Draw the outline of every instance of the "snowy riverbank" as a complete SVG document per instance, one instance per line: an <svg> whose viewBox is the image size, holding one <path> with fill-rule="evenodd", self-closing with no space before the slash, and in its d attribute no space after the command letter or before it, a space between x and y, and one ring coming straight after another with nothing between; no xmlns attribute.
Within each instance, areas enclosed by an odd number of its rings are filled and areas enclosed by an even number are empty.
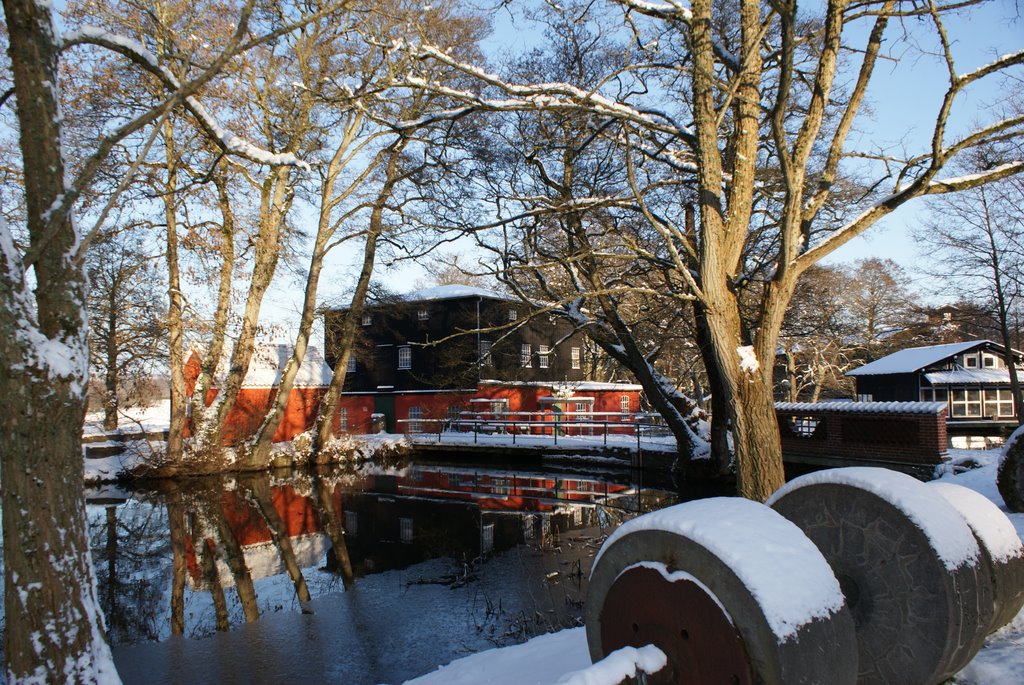
<svg viewBox="0 0 1024 685"><path fill-rule="evenodd" d="M584 628L577 628L537 637L523 644L479 653L458 660L435 671L409 681L405 685L550 685L569 681L573 673L590 665ZM955 678L956 685L1007 685L1011 683L1024 683L1024 610L1012 622L989 637L978 655ZM975 451L950 450L955 463L971 459L983 465L979 468L959 474L946 474L940 480L968 487L986 496L1006 513L1006 507L995 486L995 474L999 450ZM1007 513L1018 533L1024 540L1024 514Z"/></svg>

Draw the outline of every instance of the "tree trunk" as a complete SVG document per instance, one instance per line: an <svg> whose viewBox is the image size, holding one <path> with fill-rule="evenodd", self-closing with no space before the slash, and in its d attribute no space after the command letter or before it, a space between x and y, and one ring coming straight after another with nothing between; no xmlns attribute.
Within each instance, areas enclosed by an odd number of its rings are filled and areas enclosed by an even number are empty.
<svg viewBox="0 0 1024 685"><path fill-rule="evenodd" d="M24 265L5 223L0 219L0 377L0 480L2 487L5 628L3 648L8 682L88 683L117 681L100 611L86 530L81 439L88 375L88 353L84 312L84 268L73 260L79 237L68 215L54 211L65 192L65 167L61 152L58 63L50 5L31 0L3 0L17 107L28 225L35 290L30 292Z"/></svg>
<svg viewBox="0 0 1024 685"><path fill-rule="evenodd" d="M334 494L325 477L321 475L316 475L317 483L316 492L323 518L323 528L332 542L332 550L338 568L341 572L344 588L351 589L354 585L354 572L348 552L341 512L335 505Z"/></svg>
<svg viewBox="0 0 1024 685"><path fill-rule="evenodd" d="M172 581L170 601L171 627L171 634L179 636L184 634L185 626L184 593L187 571L186 540L187 535L186 512L181 500L181 492L175 492L167 505L172 555Z"/></svg>
<svg viewBox="0 0 1024 685"><path fill-rule="evenodd" d="M263 298L273 278L280 253L283 222L290 204L291 186L291 168L279 166L264 182L262 190L259 232L256 239L253 272L242 318L240 333L231 357L228 377L201 421L196 421L196 436L191 455L200 461L214 465L219 461L223 448L223 433L228 414L237 398L253 354Z"/></svg>
<svg viewBox="0 0 1024 685"><path fill-rule="evenodd" d="M260 617L258 605L258 600L251 575L244 558L244 553L226 519L222 499L224 489L220 489L212 495L208 505L209 520L214 520L220 540L224 546L226 561L235 581L236 591L243 609L244 618L246 622L256 622Z"/></svg>
<svg viewBox="0 0 1024 685"><path fill-rule="evenodd" d="M263 474L246 477L243 481L256 504L267 525L273 540L280 552L283 564L293 583L298 601L303 604L308 603L311 597L301 569L298 565L287 529L274 506L269 486L269 477Z"/></svg>
<svg viewBox="0 0 1024 685"><path fill-rule="evenodd" d="M177 183L176 150L173 124L168 119L164 124L164 138L167 172L163 196L166 231L166 259L168 274L168 359L170 378L170 411L167 447L167 460L172 463L180 463L184 449L184 435L187 423L187 400L184 370L184 304L180 275L175 197Z"/></svg>
<svg viewBox="0 0 1024 685"><path fill-rule="evenodd" d="M108 314L106 344L106 361L104 399L104 417L103 426L106 431L115 431L118 426L118 410L119 406L118 389L118 344L117 327L118 323L117 310L118 303L111 300L108 304ZM112 293L117 291L112 288Z"/></svg>

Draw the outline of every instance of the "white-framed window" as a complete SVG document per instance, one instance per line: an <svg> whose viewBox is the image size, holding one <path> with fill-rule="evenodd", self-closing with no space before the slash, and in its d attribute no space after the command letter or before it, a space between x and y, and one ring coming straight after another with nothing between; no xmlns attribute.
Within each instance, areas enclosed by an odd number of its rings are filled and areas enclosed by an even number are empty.
<svg viewBox="0 0 1024 685"><path fill-rule="evenodd" d="M423 408L419 406L413 406L409 408L408 417L408 432L414 433L423 432L424 422L423 424L424 413Z"/></svg>
<svg viewBox="0 0 1024 685"><path fill-rule="evenodd" d="M978 358L976 354L971 354L969 355L965 355L964 360L964 366L968 368L978 368Z"/></svg>
<svg viewBox="0 0 1024 685"><path fill-rule="evenodd" d="M413 518L402 517L399 519L400 527L400 541L407 544L412 542L414 538Z"/></svg>
<svg viewBox="0 0 1024 685"><path fill-rule="evenodd" d="M372 325L373 321L372 314L364 313L362 316L361 322L363 326L368 326Z"/></svg>
<svg viewBox="0 0 1024 685"><path fill-rule="evenodd" d="M950 397L951 415L955 417L982 417L982 394L980 389L972 389L958 388L950 390Z"/></svg>
<svg viewBox="0 0 1024 685"><path fill-rule="evenodd" d="M988 368L999 368L998 358L995 355L987 353L983 353L982 358L982 363L983 367Z"/></svg>
<svg viewBox="0 0 1024 685"><path fill-rule="evenodd" d="M354 536L358 535L359 525L359 517L358 512L350 510L344 510L344 531L346 535Z"/></svg>
<svg viewBox="0 0 1024 685"><path fill-rule="evenodd" d="M411 347L407 346L398 347L398 369L411 369L412 363Z"/></svg>
<svg viewBox="0 0 1024 685"><path fill-rule="evenodd" d="M869 402L873 401L873 394L856 394L856 402Z"/></svg>
<svg viewBox="0 0 1024 685"><path fill-rule="evenodd" d="M549 347L546 345L538 345L538 356L539 368L548 368L549 364Z"/></svg>
<svg viewBox="0 0 1024 685"><path fill-rule="evenodd" d="M532 367L532 349L530 343L523 343L521 346L521 365L526 368Z"/></svg>
<svg viewBox="0 0 1024 685"><path fill-rule="evenodd" d="M429 311L425 308L419 308L417 314L418 320L424 321L429 319Z"/></svg>
<svg viewBox="0 0 1024 685"><path fill-rule="evenodd" d="M348 431L349 427L348 418L348 409L345 407L341 407L339 410L339 427L341 431Z"/></svg>
<svg viewBox="0 0 1024 685"><path fill-rule="evenodd" d="M480 363L483 365L493 365L493 360L491 354L491 350L493 346L493 342L489 340L480 340L479 345L479 349Z"/></svg>
<svg viewBox="0 0 1024 685"><path fill-rule="evenodd" d="M518 316L518 311L514 308L509 308L507 313L508 321L512 322L517 320Z"/></svg>
<svg viewBox="0 0 1024 685"><path fill-rule="evenodd" d="M354 355L350 355L347 364L347 373L355 373L357 370L357 361Z"/></svg>
<svg viewBox="0 0 1024 685"><path fill-rule="evenodd" d="M495 525L492 523L486 524L481 527L481 553L488 553L494 550L494 531Z"/></svg>
<svg viewBox="0 0 1024 685"><path fill-rule="evenodd" d="M631 414L631 400L630 396L625 394L620 396L620 412L623 414Z"/></svg>
<svg viewBox="0 0 1024 685"><path fill-rule="evenodd" d="M582 356L580 347L571 347L571 369L582 369Z"/></svg>
<svg viewBox="0 0 1024 685"><path fill-rule="evenodd" d="M984 389L984 415L987 417L1014 417L1014 406L1012 392L1010 389L995 388Z"/></svg>

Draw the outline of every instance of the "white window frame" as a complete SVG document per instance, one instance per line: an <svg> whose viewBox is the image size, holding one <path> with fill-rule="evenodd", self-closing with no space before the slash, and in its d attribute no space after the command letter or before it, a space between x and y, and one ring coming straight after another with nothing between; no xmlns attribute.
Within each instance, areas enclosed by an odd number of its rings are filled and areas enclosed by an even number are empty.
<svg viewBox="0 0 1024 685"><path fill-rule="evenodd" d="M620 412L624 415L628 416L632 413L631 404L631 396L624 394L620 396Z"/></svg>
<svg viewBox="0 0 1024 685"><path fill-rule="evenodd" d="M983 409L982 400L982 391L978 388L961 388L950 388L950 414L952 417L965 418L981 418Z"/></svg>
<svg viewBox="0 0 1024 685"><path fill-rule="evenodd" d="M523 368L532 368L532 346L528 343L522 343L521 346L520 361Z"/></svg>
<svg viewBox="0 0 1024 685"><path fill-rule="evenodd" d="M978 358L977 354L971 354L964 355L964 366L967 368L978 368Z"/></svg>
<svg viewBox="0 0 1024 685"><path fill-rule="evenodd" d="M1010 418L1014 416L1014 406L1012 390L1008 388L987 388L983 390L984 404L983 413L985 417Z"/></svg>
<svg viewBox="0 0 1024 685"><path fill-rule="evenodd" d="M429 315L429 311L425 308L419 308L417 314L418 320L423 321L429 320L430 316Z"/></svg>
<svg viewBox="0 0 1024 685"><path fill-rule="evenodd" d="M398 349L398 369L403 370L407 370L412 368L412 361L411 346L400 346Z"/></svg>
<svg viewBox="0 0 1024 685"><path fill-rule="evenodd" d="M480 364L488 366L493 365L493 361L491 353L491 350L493 346L493 341L484 339L481 339L479 343L479 350Z"/></svg>
<svg viewBox="0 0 1024 685"><path fill-rule="evenodd" d="M349 426L348 411L347 407L339 407L339 430L348 432Z"/></svg>
<svg viewBox="0 0 1024 685"><path fill-rule="evenodd" d="M549 362L550 348L546 345L538 345L538 364L539 368L545 369L549 367Z"/></svg>
<svg viewBox="0 0 1024 685"><path fill-rule="evenodd" d="M509 308L507 313L508 321L513 322L518 319L518 311L514 308Z"/></svg>
<svg viewBox="0 0 1024 685"><path fill-rule="evenodd" d="M418 433L423 432L424 426L423 420L424 418L424 411L422 407L418 405L414 405L409 408L408 415L407 432L414 433Z"/></svg>
<svg viewBox="0 0 1024 685"><path fill-rule="evenodd" d="M571 347L571 369L582 369L582 351L580 347Z"/></svg>
<svg viewBox="0 0 1024 685"><path fill-rule="evenodd" d="M414 520L410 517L400 517L399 520L400 538L402 543L409 544L413 542L414 538Z"/></svg>
<svg viewBox="0 0 1024 685"><path fill-rule="evenodd" d="M350 355L348 360L347 365L346 373L355 373L357 370L357 360L354 355Z"/></svg>
<svg viewBox="0 0 1024 685"><path fill-rule="evenodd" d="M373 318L372 314L368 313L363 313L361 321L362 326L370 326L373 322Z"/></svg>

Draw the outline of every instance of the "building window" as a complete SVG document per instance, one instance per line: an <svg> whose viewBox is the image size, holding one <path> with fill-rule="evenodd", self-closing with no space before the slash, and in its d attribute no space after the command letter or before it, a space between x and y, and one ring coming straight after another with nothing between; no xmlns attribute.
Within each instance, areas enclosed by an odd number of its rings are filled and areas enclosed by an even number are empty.
<svg viewBox="0 0 1024 685"><path fill-rule="evenodd" d="M582 363L581 347L571 347L571 369L581 369Z"/></svg>
<svg viewBox="0 0 1024 685"><path fill-rule="evenodd" d="M549 347L546 345L538 345L538 352L539 368L548 368L549 364Z"/></svg>
<svg viewBox="0 0 1024 685"><path fill-rule="evenodd" d="M342 431L348 431L349 427L348 420L348 411L346 407L341 407L339 410L339 429Z"/></svg>
<svg viewBox="0 0 1024 685"><path fill-rule="evenodd" d="M419 406L413 406L409 408L408 417L408 432L418 433L419 432L423 432L423 419L424 415L423 408Z"/></svg>
<svg viewBox="0 0 1024 685"><path fill-rule="evenodd" d="M873 401L873 394L859 394L855 396L857 402L869 402Z"/></svg>
<svg viewBox="0 0 1024 685"><path fill-rule="evenodd" d="M492 523L483 525L481 529L481 553L488 553L494 550L494 531L495 525Z"/></svg>
<svg viewBox="0 0 1024 685"><path fill-rule="evenodd" d="M532 367L532 353L531 344L525 343L521 345L521 365L526 368Z"/></svg>
<svg viewBox="0 0 1024 685"><path fill-rule="evenodd" d="M983 367L988 368L998 368L997 358L996 356L986 353L982 355L982 361Z"/></svg>
<svg viewBox="0 0 1024 685"><path fill-rule="evenodd" d="M493 346L493 342L489 340L480 340L479 345L480 364L489 366L493 364L491 353L491 350Z"/></svg>
<svg viewBox="0 0 1024 685"><path fill-rule="evenodd" d="M400 541L407 544L413 541L414 537L413 518L400 517L399 521L400 525Z"/></svg>
<svg viewBox="0 0 1024 685"><path fill-rule="evenodd" d="M372 314L367 313L362 315L361 321L363 326L368 326L372 325L373 320L372 318Z"/></svg>
<svg viewBox="0 0 1024 685"><path fill-rule="evenodd" d="M965 367L970 368L978 368L978 359L976 354L972 354L964 356Z"/></svg>
<svg viewBox="0 0 1024 685"><path fill-rule="evenodd" d="M447 407L446 416L446 421L449 427L453 427L458 424L461 417L461 407L456 405L451 405Z"/></svg>
<svg viewBox="0 0 1024 685"><path fill-rule="evenodd" d="M405 346L398 348L398 369L411 369L412 364L411 353L411 347Z"/></svg>
<svg viewBox="0 0 1024 685"><path fill-rule="evenodd" d="M950 389L951 397L951 415L955 417L978 417L982 416L982 395L980 389L962 389Z"/></svg>
<svg viewBox="0 0 1024 685"><path fill-rule="evenodd" d="M344 510L344 531L346 535L354 536L358 535L359 523L359 516L356 511L348 510Z"/></svg>
<svg viewBox="0 0 1024 685"><path fill-rule="evenodd" d="M347 373L355 373L357 369L357 361L354 356L350 355L347 364Z"/></svg>
<svg viewBox="0 0 1024 685"><path fill-rule="evenodd" d="M514 308L509 308L508 311L508 321L512 322L517 320L518 316L518 311Z"/></svg>
<svg viewBox="0 0 1024 685"><path fill-rule="evenodd" d="M1014 417L1014 412L1012 391L1008 389L984 389L984 415L987 417Z"/></svg>
<svg viewBox="0 0 1024 685"><path fill-rule="evenodd" d="M417 315L419 321L425 321L429 319L429 314L428 310L424 308L419 308Z"/></svg>
<svg viewBox="0 0 1024 685"><path fill-rule="evenodd" d="M623 414L627 414L631 413L631 400L629 395L620 395L620 412Z"/></svg>

